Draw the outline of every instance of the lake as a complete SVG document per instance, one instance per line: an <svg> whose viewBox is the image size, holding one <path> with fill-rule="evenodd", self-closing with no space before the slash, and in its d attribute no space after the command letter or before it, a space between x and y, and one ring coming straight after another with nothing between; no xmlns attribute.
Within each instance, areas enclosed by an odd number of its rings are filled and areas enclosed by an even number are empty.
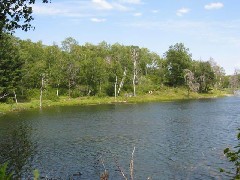
<svg viewBox="0 0 240 180"><path fill-rule="evenodd" d="M149 178L154 179L223 179L229 178L219 172L219 168L232 167L223 155L223 151L228 145L232 147L237 144L237 130L240 126L240 97L224 97L226 98L182 101L132 104L117 104L67 107L53 107L46 109L12 113L0 116L0 163L8 161L10 169L15 171L15 178L28 179L33 176L33 170L38 169L41 177L57 179L98 179L105 168L109 171L111 180L123 179L118 167L122 168L125 174L129 177L129 165L134 147L136 148L134 154L134 178L140 180Z"/></svg>

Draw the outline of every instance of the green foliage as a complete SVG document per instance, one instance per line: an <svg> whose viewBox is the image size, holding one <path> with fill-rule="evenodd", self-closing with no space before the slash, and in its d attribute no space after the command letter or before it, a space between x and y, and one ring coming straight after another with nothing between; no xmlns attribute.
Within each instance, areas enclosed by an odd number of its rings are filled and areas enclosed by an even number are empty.
<svg viewBox="0 0 240 180"><path fill-rule="evenodd" d="M31 98L26 95L18 95L17 98L18 102L22 103L26 102L30 102Z"/></svg>
<svg viewBox="0 0 240 180"><path fill-rule="evenodd" d="M0 51L0 101L7 101L5 95L11 97L15 95L24 101L28 101L31 99L39 100L41 88L43 91L43 100L59 101L59 96L66 96L76 98L86 96L97 96L102 97L115 95L115 87L118 92L118 95L123 96L124 92L133 93L133 70L136 75L135 81L137 93L142 95L146 94L150 91L154 91L165 85L176 87L180 87L184 86L184 69L188 69L192 71L196 79L196 82L200 84L199 92L206 93L213 89L216 84L222 86L228 84L219 81L225 79L215 74L222 69L212 62L192 61L190 52L182 43L178 43L173 46L170 46L169 50L165 53L165 59L162 59L158 54L151 52L146 48L142 48L136 47L138 51L135 61L135 69L131 50L135 46L127 46L116 44L110 45L105 42L95 45L88 43L84 45L79 45L77 41L70 37L64 40L61 47L54 44L51 46L44 46L41 41L35 43L28 40L20 40L5 34L6 38L1 40L2 45Z"/></svg>
<svg viewBox="0 0 240 180"><path fill-rule="evenodd" d="M45 89L45 91L43 93L43 99L48 100L55 101L59 101L59 96L56 95L56 89L48 88L49 89Z"/></svg>
<svg viewBox="0 0 240 180"><path fill-rule="evenodd" d="M33 172L34 176L34 180L39 180L40 174L38 170L34 170Z"/></svg>
<svg viewBox="0 0 240 180"><path fill-rule="evenodd" d="M145 77L141 77L139 80L139 83L137 87L138 91L138 94L144 94L148 93L147 94L151 91L153 91L157 89L158 87L158 86L154 84L150 78L143 76Z"/></svg>
<svg viewBox="0 0 240 180"><path fill-rule="evenodd" d="M40 95L40 92L39 94L40 90L38 89L31 89L27 90L26 94L29 98L38 99Z"/></svg>
<svg viewBox="0 0 240 180"><path fill-rule="evenodd" d="M224 153L228 159L229 161L233 163L235 168L235 172L230 172L223 170L225 169L220 169L220 172L226 172L230 174L232 174L234 179L239 180L240 178L240 128L238 129L239 133L237 134L237 138L239 142L237 146L233 148L235 149L233 150L232 150L229 148L224 149Z"/></svg>
<svg viewBox="0 0 240 180"><path fill-rule="evenodd" d="M0 165L0 180L9 180L13 179L13 171L12 173L8 173L7 171L8 163L4 163L3 165ZM39 180L40 174L38 170L34 170L33 173L34 177L33 179L35 180Z"/></svg>
<svg viewBox="0 0 240 180"><path fill-rule="evenodd" d="M30 22L34 19L32 15L32 5L35 4L35 0L1 0L0 9L0 37L2 32L14 32L15 29L19 29L19 28L25 31L27 31L32 28ZM42 0L43 3L47 3L50 1L46 0Z"/></svg>
<svg viewBox="0 0 240 180"><path fill-rule="evenodd" d="M7 104L11 104L11 106L14 102L13 98L12 97L8 97L7 99L6 97L6 102Z"/></svg>
<svg viewBox="0 0 240 180"><path fill-rule="evenodd" d="M10 173L10 175L7 171L7 168L8 164L6 163L2 165L0 165L0 180L11 180L13 175L13 173Z"/></svg>
<svg viewBox="0 0 240 180"><path fill-rule="evenodd" d="M80 89L81 88L75 88L77 89L73 89L71 92L71 97L74 98L83 97L81 96L87 95L83 93Z"/></svg>
<svg viewBox="0 0 240 180"><path fill-rule="evenodd" d="M215 80L215 75L213 71L212 67L209 61L204 62L202 61L198 61L200 62L195 62L193 65L193 71L196 77L197 81L199 84L200 85L199 90L200 93L206 93L210 91L213 87L216 81Z"/></svg>
<svg viewBox="0 0 240 180"><path fill-rule="evenodd" d="M167 84L171 86L180 86L184 85L185 81L184 80L184 69L189 69L192 60L191 58L191 54L189 53L189 49L184 46L184 44L180 43L178 43L173 46L170 46L168 51L165 53L166 61L166 72Z"/></svg>
<svg viewBox="0 0 240 180"><path fill-rule="evenodd" d="M20 57L19 54L19 48L18 39L17 39L12 36L6 34L2 34L2 38L0 38L0 89L0 97L4 94L12 94L14 90L18 89L20 78L21 80L22 74L22 68L23 62Z"/></svg>

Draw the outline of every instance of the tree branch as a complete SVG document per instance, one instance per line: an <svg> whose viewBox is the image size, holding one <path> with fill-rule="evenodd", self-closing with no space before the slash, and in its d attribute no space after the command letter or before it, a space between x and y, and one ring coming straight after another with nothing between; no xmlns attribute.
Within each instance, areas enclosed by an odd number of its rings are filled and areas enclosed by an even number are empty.
<svg viewBox="0 0 240 180"><path fill-rule="evenodd" d="M8 96L10 94L5 93L4 95L0 97L0 99L2 99Z"/></svg>

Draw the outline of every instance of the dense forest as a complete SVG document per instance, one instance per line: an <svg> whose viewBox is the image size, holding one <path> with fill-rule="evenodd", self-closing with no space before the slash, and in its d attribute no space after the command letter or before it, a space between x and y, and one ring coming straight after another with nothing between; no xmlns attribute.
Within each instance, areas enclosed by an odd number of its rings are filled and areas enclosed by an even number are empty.
<svg viewBox="0 0 240 180"><path fill-rule="evenodd" d="M142 48L137 46L125 46L117 43L111 45L104 41L96 45L89 43L80 46L77 41L71 37L67 38L61 42L61 46L54 44L50 46L45 45L40 41L35 43L30 40L21 40L11 35L3 34L0 41L0 94L1 102L14 101L25 101L40 95L46 99L57 100L59 96L68 96L73 98L84 96L123 96L127 94L134 96L151 92L157 91L166 86L173 87L186 87L189 92L193 91L201 93L207 93L214 88L220 89L229 87L234 89L239 87L240 72L236 70L235 74L231 76L225 76L224 69L217 64L211 57L209 60L193 60L190 51L182 43L178 43L169 47L162 57L146 48Z"/></svg>

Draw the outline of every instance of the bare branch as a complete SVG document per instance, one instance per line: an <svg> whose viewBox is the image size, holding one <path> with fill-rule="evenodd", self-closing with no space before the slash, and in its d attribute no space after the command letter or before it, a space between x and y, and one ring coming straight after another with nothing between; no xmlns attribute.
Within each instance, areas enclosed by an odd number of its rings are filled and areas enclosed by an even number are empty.
<svg viewBox="0 0 240 180"><path fill-rule="evenodd" d="M195 74L188 69L184 69L184 75L185 73L184 78L186 83L189 89L190 90L194 92L197 92L199 90L200 84L196 82L194 75Z"/></svg>
<svg viewBox="0 0 240 180"><path fill-rule="evenodd" d="M100 180L108 180L109 178L109 174L106 169L104 163L103 158L102 160L102 156L101 159L100 159L104 169L104 173L102 175L101 173Z"/></svg>
<svg viewBox="0 0 240 180"><path fill-rule="evenodd" d="M126 180L127 180L127 178L124 173L123 170L119 164L116 158L116 157L113 156L114 159L117 167L124 178Z"/></svg>
<svg viewBox="0 0 240 180"><path fill-rule="evenodd" d="M132 158L130 162L130 174L131 180L134 180L133 171L134 173L134 160L133 156L134 158L135 147L135 145L132 153Z"/></svg>
<svg viewBox="0 0 240 180"><path fill-rule="evenodd" d="M10 94L6 93L4 95L0 97L0 99L2 99L8 96Z"/></svg>

